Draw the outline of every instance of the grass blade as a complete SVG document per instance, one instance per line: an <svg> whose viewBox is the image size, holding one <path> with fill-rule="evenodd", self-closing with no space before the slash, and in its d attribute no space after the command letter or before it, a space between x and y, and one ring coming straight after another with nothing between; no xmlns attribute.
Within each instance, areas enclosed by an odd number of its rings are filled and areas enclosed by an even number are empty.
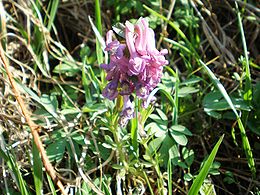
<svg viewBox="0 0 260 195"><path fill-rule="evenodd" d="M43 166L39 153L39 152L34 142L33 143L32 151L33 153L33 171L34 183L35 187L36 195L40 195L42 194L43 178L43 174L42 170Z"/></svg>
<svg viewBox="0 0 260 195"><path fill-rule="evenodd" d="M174 108L175 105L175 102L173 98L170 93L161 87L159 87L160 91L166 96Z"/></svg>
<svg viewBox="0 0 260 195"><path fill-rule="evenodd" d="M48 30L50 31L51 28L54 22L55 17L58 9L59 1L60 0L52 0L49 4L51 8L49 9L51 9L49 14L49 18L47 26Z"/></svg>
<svg viewBox="0 0 260 195"><path fill-rule="evenodd" d="M187 54L191 54L192 53L188 48L181 44L176 41L166 38L163 38L165 41L173 45L181 50L185 51Z"/></svg>
<svg viewBox="0 0 260 195"><path fill-rule="evenodd" d="M167 169L168 179L168 194L171 195L172 195L172 164L171 159L172 161L171 156L168 161Z"/></svg>
<svg viewBox="0 0 260 195"><path fill-rule="evenodd" d="M243 27L242 20L240 12L238 8L237 2L235 2L236 7L237 11L238 23L241 35L242 42L244 54L245 59L245 63L244 60L242 62L243 68L245 71L245 77L244 94L244 100L248 102L249 106L251 104L252 96L252 90L251 77L249 63L247 48L247 44L246 42L245 35ZM248 111L243 111L242 118L244 125L246 126L249 113Z"/></svg>
<svg viewBox="0 0 260 195"><path fill-rule="evenodd" d="M236 1L235 3L237 11L238 23L241 34L241 37L243 46L244 54L246 62L247 63L243 63L245 71L246 71L245 86L245 100L251 100L252 98L252 92L251 77L249 63L247 48L247 46L244 31L242 21L241 15L239 9L238 11L238 6Z"/></svg>
<svg viewBox="0 0 260 195"><path fill-rule="evenodd" d="M253 154L251 148L250 143L246 134L246 132L243 124L240 118L236 119L238 120L238 124L240 131L242 141L242 145L246 155L248 162L249 167L252 173L254 178L255 178L256 174L256 170L255 163L253 156Z"/></svg>
<svg viewBox="0 0 260 195"><path fill-rule="evenodd" d="M219 140L215 146L212 151L202 168L199 174L194 181L188 193L188 195L197 195L204 181L208 174L210 168L212 164L217 153L219 147L224 137L224 135L222 135Z"/></svg>
<svg viewBox="0 0 260 195"><path fill-rule="evenodd" d="M102 37L102 30L101 15L101 11L100 4L99 0L95 0L95 11L96 23L97 29L99 32ZM98 64L101 64L103 61L103 55L101 46L98 40L96 42L96 52L97 56Z"/></svg>
<svg viewBox="0 0 260 195"><path fill-rule="evenodd" d="M54 185L52 180L48 174L46 174L49 186L53 195L57 195L56 192Z"/></svg>
<svg viewBox="0 0 260 195"><path fill-rule="evenodd" d="M6 162L9 168L10 169L11 169L14 174L15 178L16 184L18 184L18 187L20 191L21 195L28 195L30 194L28 190L27 191L26 183L23 178L19 168L16 160L13 156L8 150L4 151L0 148L0 157L4 159Z"/></svg>

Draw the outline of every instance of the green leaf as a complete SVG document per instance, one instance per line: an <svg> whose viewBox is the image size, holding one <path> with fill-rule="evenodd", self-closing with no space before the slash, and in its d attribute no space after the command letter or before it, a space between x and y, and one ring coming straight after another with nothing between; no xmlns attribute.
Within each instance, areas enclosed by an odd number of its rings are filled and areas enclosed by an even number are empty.
<svg viewBox="0 0 260 195"><path fill-rule="evenodd" d="M113 26L112 27L113 30L116 34L125 39L125 25L121 23L118 23Z"/></svg>
<svg viewBox="0 0 260 195"><path fill-rule="evenodd" d="M184 173L184 180L189 182L190 181L194 178L190 173L186 173L185 175Z"/></svg>
<svg viewBox="0 0 260 195"><path fill-rule="evenodd" d="M204 108L204 110L208 115L217 119L221 119L222 118L222 114L218 112L210 110L206 108Z"/></svg>
<svg viewBox="0 0 260 195"><path fill-rule="evenodd" d="M89 112L94 112L104 110L102 111L107 111L107 110L106 106L102 103L95 103L97 104L89 105L84 105L83 109L82 107L82 112L86 113Z"/></svg>
<svg viewBox="0 0 260 195"><path fill-rule="evenodd" d="M61 114L65 116L66 115L78 114L80 112L77 108L73 107L69 108L65 108L61 110Z"/></svg>
<svg viewBox="0 0 260 195"><path fill-rule="evenodd" d="M240 133L242 141L242 146L247 158L248 164L254 178L256 176L256 172L255 161L253 157L253 155L248 137L247 137L244 125L233 103L230 97L224 87L216 77L214 74L201 59L199 62L204 68L214 84L219 90L222 95L225 99L236 116L238 125L240 130Z"/></svg>
<svg viewBox="0 0 260 195"><path fill-rule="evenodd" d="M43 98L40 98L29 88L22 84L21 84L18 82L17 84L19 85L20 89L22 89L27 93L29 94L31 98L42 106L43 106L44 109L52 115L55 119L59 119L59 117L55 111L57 107L57 100L54 99L57 97L53 96L52 98L52 96L50 97L47 95L46 94L41 97Z"/></svg>
<svg viewBox="0 0 260 195"><path fill-rule="evenodd" d="M50 161L55 161L55 160L59 162L61 160L62 160L65 150L66 141L61 139L57 140L48 146L46 150L48 156Z"/></svg>
<svg viewBox="0 0 260 195"><path fill-rule="evenodd" d="M158 137L160 138L156 138L149 143L146 151L146 155L147 153L151 156L154 155L161 145L164 139L164 137Z"/></svg>
<svg viewBox="0 0 260 195"><path fill-rule="evenodd" d="M186 146L188 142L188 140L186 136L182 133L176 132L178 131L170 130L170 133L173 138L179 145Z"/></svg>
<svg viewBox="0 0 260 195"><path fill-rule="evenodd" d="M224 135L222 135L219 140L215 146L212 151L202 168L199 174L194 181L188 193L188 195L197 195L204 181L207 176L211 166L217 153L219 147L224 137Z"/></svg>
<svg viewBox="0 0 260 195"><path fill-rule="evenodd" d="M166 96L174 108L175 103L174 100L172 96L166 89L162 88L162 87L160 84L159 88L162 93Z"/></svg>
<svg viewBox="0 0 260 195"><path fill-rule="evenodd" d="M257 121L255 120L251 121L248 122L248 126L251 131L259 136L260 136L260 123L258 119Z"/></svg>
<svg viewBox="0 0 260 195"><path fill-rule="evenodd" d="M207 111L215 110L220 111L227 110L231 109L230 106L226 100L221 96L220 92L213 92L208 94L204 97L203 102L204 109L209 110ZM250 107L249 106L243 99L239 98L231 98L231 99L233 103L235 108L242 110L250 111Z"/></svg>
<svg viewBox="0 0 260 195"><path fill-rule="evenodd" d="M61 64L60 64L54 67L53 72L59 74L67 74L65 75L71 77L73 76L81 70L80 67L79 67L75 65L63 63Z"/></svg>
<svg viewBox="0 0 260 195"><path fill-rule="evenodd" d="M180 133L182 133L189 136L192 136L192 133L185 127L181 125L173 125L171 128L171 130L176 131Z"/></svg>
<svg viewBox="0 0 260 195"><path fill-rule="evenodd" d="M205 181L200 189L200 194L203 195L216 195L216 190L215 192L214 184L213 184L209 181L206 182Z"/></svg>
<svg viewBox="0 0 260 195"><path fill-rule="evenodd" d="M185 147L183 147L182 151L182 155L184 160L188 167L190 167L194 160L194 151L192 149L190 150Z"/></svg>
<svg viewBox="0 0 260 195"><path fill-rule="evenodd" d="M189 85L197 83L203 80L202 78L198 77L193 77L189 79L187 79L181 83L180 82L180 86L185 85Z"/></svg>
<svg viewBox="0 0 260 195"><path fill-rule="evenodd" d="M103 188L102 189L105 193L105 195L112 195L110 188L110 185L109 187L107 183L109 182L107 180L106 182L107 178L106 180L102 180L102 186Z"/></svg>
<svg viewBox="0 0 260 195"><path fill-rule="evenodd" d="M145 126L145 130L148 132L150 132L150 134L154 134L156 137L160 137L164 135L165 135L167 128L167 126L163 124L163 125L158 123L152 122Z"/></svg>
<svg viewBox="0 0 260 195"><path fill-rule="evenodd" d="M178 155L179 157L179 153L178 150L177 145L169 134L167 133L162 142L162 144L159 150L160 156L160 157L162 160L165 167L167 167L168 161L169 158L173 159L177 157Z"/></svg>
<svg viewBox="0 0 260 195"><path fill-rule="evenodd" d="M170 142L172 142L172 146L169 147L171 148L167 147L169 151L168 150L169 156L169 158L172 159L179 159L180 156L179 149L176 143L173 143L173 141ZM171 137L170 140L172 140ZM167 142L166 144L168 144Z"/></svg>
<svg viewBox="0 0 260 195"><path fill-rule="evenodd" d="M235 181L233 173L229 171L226 171L225 174L225 178L223 180L225 183L230 184L235 183Z"/></svg>
<svg viewBox="0 0 260 195"><path fill-rule="evenodd" d="M77 143L81 145L85 145L84 139L84 135L82 133L78 132L74 133L72 133L71 136L72 139Z"/></svg>
<svg viewBox="0 0 260 195"><path fill-rule="evenodd" d="M159 125L163 126L167 126L168 122L166 117L166 120L163 120L162 118L155 114L150 114L149 117L150 118L156 123Z"/></svg>
<svg viewBox="0 0 260 195"><path fill-rule="evenodd" d="M103 147L104 147L108 149L116 148L116 145L112 138L108 135L105 135L105 141L106 142L102 143Z"/></svg>
<svg viewBox="0 0 260 195"><path fill-rule="evenodd" d="M169 158L168 161L167 169L168 181L168 189L169 195L172 195L172 167L171 158Z"/></svg>
<svg viewBox="0 0 260 195"><path fill-rule="evenodd" d="M50 95L50 96L46 94L43 94L40 98L41 102L45 105L45 109L49 111L47 112L53 113L51 114L56 113L58 107L58 103L57 99L55 95Z"/></svg>
<svg viewBox="0 0 260 195"><path fill-rule="evenodd" d="M87 73L85 68L84 67L83 65L82 67L82 83L84 88L85 94L85 100L87 104L92 103L92 97L90 85L91 83L90 79L87 79L90 78L90 75ZM87 78L86 74L88 74L88 78ZM87 48L86 46L85 48ZM84 61L85 63L85 60Z"/></svg>
<svg viewBox="0 0 260 195"><path fill-rule="evenodd" d="M178 93L178 97L184 97L190 94L195 93L199 91L200 90L193 87L183 87L179 89Z"/></svg>
<svg viewBox="0 0 260 195"><path fill-rule="evenodd" d="M119 170L124 169L124 166L116 164L114 164L113 163L112 168L115 169Z"/></svg>
<svg viewBox="0 0 260 195"><path fill-rule="evenodd" d="M168 121L168 119L166 115L159 109L157 108L156 110L158 113L160 117L163 121Z"/></svg>

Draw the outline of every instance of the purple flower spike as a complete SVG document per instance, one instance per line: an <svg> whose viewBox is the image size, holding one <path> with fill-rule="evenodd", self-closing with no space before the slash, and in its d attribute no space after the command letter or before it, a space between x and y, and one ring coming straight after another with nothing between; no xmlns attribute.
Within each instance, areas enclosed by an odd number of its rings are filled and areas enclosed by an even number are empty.
<svg viewBox="0 0 260 195"><path fill-rule="evenodd" d="M103 96L111 100L115 99L118 95L122 95L124 98L124 106L120 115L120 119L119 121L121 126L125 126L130 119L134 117L134 106L128 97L133 93L135 93L137 97L143 100L143 107L147 107L152 99L149 95L152 90L157 86L161 79L163 66L168 64L168 61L164 57L168 52L165 48L160 51L156 50L155 33L149 26L148 21L144 18L140 18L135 25L126 20L125 25L125 45L117 40L112 38L114 34L112 30L108 31L106 37L106 46L105 50L109 52L110 56L110 62L107 64L103 64L99 65L107 72L106 80L110 81L103 91Z"/></svg>

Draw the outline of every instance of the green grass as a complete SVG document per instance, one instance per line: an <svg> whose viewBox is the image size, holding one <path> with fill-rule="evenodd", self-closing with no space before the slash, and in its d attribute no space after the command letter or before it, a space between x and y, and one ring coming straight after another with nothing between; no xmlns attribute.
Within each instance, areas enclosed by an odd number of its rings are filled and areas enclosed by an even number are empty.
<svg viewBox="0 0 260 195"><path fill-rule="evenodd" d="M208 174L208 173L217 153L219 147L224 137L225 136L221 136L219 140L216 144L208 158L203 165L199 173L193 183L190 189L189 190L188 195L193 195L198 194L201 187Z"/></svg>
<svg viewBox="0 0 260 195"><path fill-rule="evenodd" d="M181 37L186 43L188 45L189 49L187 49L184 47L177 44L179 48L185 48L185 51L192 52L199 65L203 66L205 68L208 75L211 79L214 85L216 86L223 96L236 116L238 123L239 129L240 129L243 146L248 162L249 167L254 175L255 175L256 171L255 164L251 150L251 147L246 134L244 126L241 120L241 118L238 114L230 98L222 84L220 83L214 74L206 65L200 58L200 57L196 50L193 46L192 42L189 41L183 32L179 29L177 25L172 22L168 21L165 17L157 13L148 7L146 5L145 8L153 14L159 17L168 22L171 26ZM243 44L244 52L246 56L246 63L245 68L246 72L245 87L246 94L244 95L244 99L247 100L251 100L249 99L248 98L248 94L252 95L251 86L251 79L248 62L248 58L246 50L246 45L243 30L243 28L241 24L241 20L239 12L238 13L238 17L240 30L242 35L242 40ZM176 44L173 40L166 39L168 42Z"/></svg>

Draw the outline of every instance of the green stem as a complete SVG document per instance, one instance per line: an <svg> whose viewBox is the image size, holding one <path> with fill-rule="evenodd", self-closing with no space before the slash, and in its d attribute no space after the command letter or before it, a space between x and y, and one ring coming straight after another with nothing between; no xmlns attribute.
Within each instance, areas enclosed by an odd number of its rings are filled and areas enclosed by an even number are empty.
<svg viewBox="0 0 260 195"><path fill-rule="evenodd" d="M125 165L126 165L125 154L121 141L119 133L120 135L120 133L118 125L118 118L117 115L115 119L113 119L113 124L112 133L117 147L116 150L118 153L117 152L120 162L124 163L122 164Z"/></svg>
<svg viewBox="0 0 260 195"><path fill-rule="evenodd" d="M133 128L132 138L132 142L135 153L136 151L136 155L137 157L139 156L138 152L139 154L138 149L138 125L139 127L138 122L138 99L136 95L135 100L135 120L134 118L135 122L135 128Z"/></svg>

